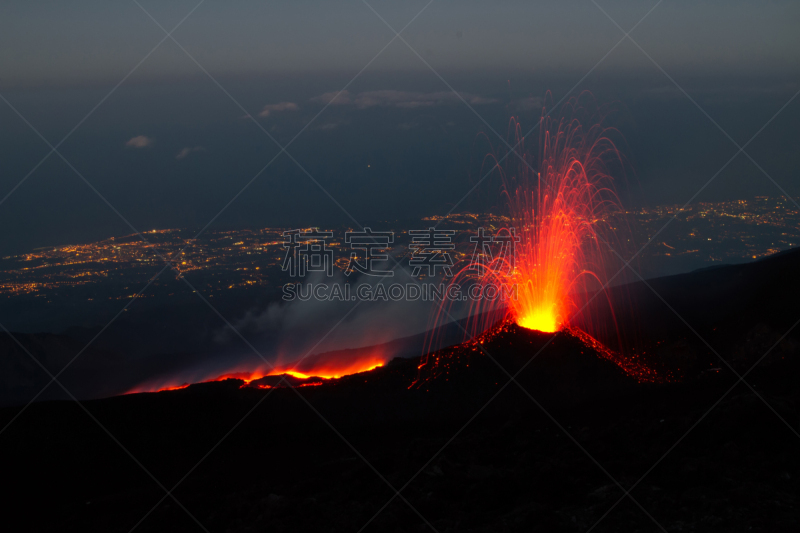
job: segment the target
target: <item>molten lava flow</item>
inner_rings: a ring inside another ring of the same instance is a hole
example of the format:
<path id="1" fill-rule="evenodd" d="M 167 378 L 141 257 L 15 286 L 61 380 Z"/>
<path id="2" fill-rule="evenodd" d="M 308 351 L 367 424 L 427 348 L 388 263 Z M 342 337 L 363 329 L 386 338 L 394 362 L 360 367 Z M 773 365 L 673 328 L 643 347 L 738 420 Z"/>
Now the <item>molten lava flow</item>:
<path id="1" fill-rule="evenodd" d="M 171 391 L 169 390 L 178 390 L 186 388 L 191 384 L 188 383 L 184 383 L 184 384 L 176 386 L 165 387 L 165 388 L 159 390 Z"/>
<path id="2" fill-rule="evenodd" d="M 279 375 L 284 374 L 289 375 L 296 378 L 303 379 L 307 379 L 312 376 L 291 370 L 287 370 L 282 372 L 280 371 L 272 371 L 269 375 Z M 327 377 L 325 376 L 318 376 L 321 377 Z"/>
<path id="3" fill-rule="evenodd" d="M 310 362 L 302 360 L 297 366 L 277 366 L 269 370 L 241 371 L 203 377 L 193 382 L 198 383 L 217 382 L 229 379 L 241 380 L 244 386 L 251 386 L 266 389 L 278 386 L 263 383 L 264 378 L 271 377 L 287 376 L 294 378 L 295 386 L 309 386 L 322 384 L 322 380 L 338 379 L 345 376 L 369 371 L 381 367 L 386 363 L 382 354 L 375 353 L 365 357 L 357 357 L 352 359 L 331 357 L 322 360 L 318 359 Z M 157 392 L 184 389 L 190 384 L 179 380 L 180 386 L 172 383 L 145 384 L 128 391 L 126 394 L 144 392 Z M 302 372 L 294 368 L 302 368 Z"/>

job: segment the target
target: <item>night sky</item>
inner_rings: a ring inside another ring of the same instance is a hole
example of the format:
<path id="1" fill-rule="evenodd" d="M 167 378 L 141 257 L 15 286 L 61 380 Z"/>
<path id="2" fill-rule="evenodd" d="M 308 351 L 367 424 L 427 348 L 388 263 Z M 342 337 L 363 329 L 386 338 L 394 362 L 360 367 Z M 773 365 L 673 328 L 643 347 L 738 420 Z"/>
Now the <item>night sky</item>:
<path id="1" fill-rule="evenodd" d="M 70 2 L 5 3 L 0 9 L 0 138 L 0 253 L 14 253 L 41 246 L 81 242 L 132 232 L 114 209 L 138 229 L 205 226 L 252 179 L 252 184 L 212 223 L 214 228 L 351 224 L 347 212 L 360 223 L 446 213 L 479 180 L 481 157 L 504 141 L 510 116 L 518 116 L 526 131 L 535 125 L 548 89 L 556 101 L 589 89 L 600 102 L 618 106 L 617 125 L 625 137 L 634 174 L 625 197 L 633 205 L 683 204 L 691 198 L 745 143 L 776 115 L 745 150 L 762 169 L 740 153 L 694 200 L 705 201 L 800 193 L 798 138 L 799 100 L 790 101 L 800 87 L 799 8 L 795 2 L 600 2 L 601 9 L 591 2 L 392 2 L 206 2 Z M 476 195 L 458 207 L 477 210 L 494 208 Z M 170 40 L 150 16 L 168 31 L 180 23 Z M 54 155 L 39 133 L 54 146 L 67 136 Z M 344 87 L 345 92 L 325 109 L 326 102 Z M 405 32 L 398 39 L 387 25 Z M 630 34 L 642 51 L 610 19 Z M 286 154 L 277 146 L 291 142 Z"/>

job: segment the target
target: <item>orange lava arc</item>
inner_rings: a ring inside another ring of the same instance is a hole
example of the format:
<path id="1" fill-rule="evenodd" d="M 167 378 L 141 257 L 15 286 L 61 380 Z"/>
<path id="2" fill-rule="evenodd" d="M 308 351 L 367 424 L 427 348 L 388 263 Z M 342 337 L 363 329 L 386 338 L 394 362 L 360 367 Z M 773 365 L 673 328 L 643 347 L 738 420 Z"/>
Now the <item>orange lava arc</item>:
<path id="1" fill-rule="evenodd" d="M 540 125 L 542 133 L 538 171 L 534 174 L 533 166 L 523 159 L 515 180 L 505 185 L 504 189 L 515 226 L 522 229 L 515 264 L 505 270 L 511 272 L 502 282 L 513 284 L 517 290 L 517 298 L 510 301 L 512 315 L 519 326 L 546 332 L 554 332 L 567 325 L 571 314 L 579 310 L 575 295 L 603 285 L 603 223 L 609 214 L 620 209 L 606 166 L 607 157 L 618 154 L 615 146 L 596 126 L 585 129 L 576 119 L 559 121 L 554 124 L 546 116 Z"/>
<path id="2" fill-rule="evenodd" d="M 608 110 L 597 105 L 590 93 L 584 93 L 569 100 L 558 115 L 553 115 L 544 107 L 538 127 L 538 154 L 527 151 L 521 127 L 515 118 L 511 119 L 511 152 L 504 155 L 505 165 L 496 153 L 487 158 L 501 178 L 501 202 L 507 206 L 510 224 L 496 233 L 515 239 L 514 254 L 497 252 L 477 269 L 472 265 L 458 273 L 485 286 L 493 285 L 509 296 L 502 306 L 489 307 L 483 302 L 474 303 L 470 314 L 475 318 L 469 329 L 473 336 L 485 331 L 500 319 L 510 320 L 524 328 L 551 333 L 577 325 L 574 320 L 597 290 L 603 292 L 608 280 L 607 266 L 611 245 L 616 250 L 626 249 L 629 230 L 621 216 L 624 211 L 615 189 L 615 177 L 623 177 L 625 165 L 621 154 L 612 138 L 622 138 L 618 131 L 604 124 Z M 592 318 L 581 317 L 581 326 L 585 328 Z"/>

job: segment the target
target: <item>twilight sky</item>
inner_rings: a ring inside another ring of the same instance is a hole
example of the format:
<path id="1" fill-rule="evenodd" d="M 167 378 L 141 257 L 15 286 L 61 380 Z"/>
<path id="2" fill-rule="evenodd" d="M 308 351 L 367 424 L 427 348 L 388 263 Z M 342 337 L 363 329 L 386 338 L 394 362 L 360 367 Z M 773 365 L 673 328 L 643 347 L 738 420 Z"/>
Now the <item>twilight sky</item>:
<path id="1" fill-rule="evenodd" d="M 423 215 L 446 211 L 470 189 L 488 146 L 479 135 L 483 131 L 496 147 L 513 114 L 530 129 L 540 113 L 540 98 L 550 89 L 557 101 L 572 91 L 591 90 L 599 100 L 620 106 L 619 127 L 626 138 L 635 172 L 636 203 L 684 203 L 738 151 L 721 129 L 742 145 L 778 113 L 746 150 L 788 194 L 800 194 L 798 131 L 800 98 L 785 106 L 800 87 L 800 6 L 796 2 L 668 1 L 661 2 L 630 35 L 658 66 L 627 39 L 616 25 L 591 1 L 506 2 L 434 0 L 402 34 L 415 53 L 393 33 L 364 2 L 186 1 L 160 2 L 141 0 L 141 6 L 168 31 L 190 14 L 172 35 L 196 62 L 169 39 L 157 25 L 134 1 L 7 2 L 0 5 L 0 96 L 0 161 L 0 224 L 4 229 L 0 253 L 130 232 L 92 187 L 137 228 L 203 226 L 257 175 L 251 186 L 214 222 L 217 227 L 234 226 L 331 224 L 347 221 L 328 193 L 359 221 Z M 699 201 L 781 194 L 779 189 L 747 158 L 740 155 L 695 199 Z M 370 6 L 398 31 L 409 22 L 428 2 L 370 1 Z M 656 2 L 597 2 L 627 32 Z M 50 150 L 31 126 L 54 145 L 69 134 L 59 151 L 41 162 Z M 263 169 L 281 151 L 269 137 L 284 145 L 301 132 L 285 154 Z M 331 96 L 346 86 L 348 90 L 323 111 Z M 464 207 L 488 208 L 472 198 Z M 685 90 L 704 111 L 699 110 L 680 90 Z M 239 106 L 256 118 L 255 125 Z"/>
<path id="2" fill-rule="evenodd" d="M 173 36 L 215 75 L 245 75 L 287 72 L 334 72 L 360 69 L 393 37 L 390 29 L 361 1 L 205 1 L 186 19 Z M 435 69 L 503 69 L 584 73 L 621 37 L 620 31 L 591 1 L 512 2 L 435 0 L 402 34 Z M 159 27 L 132 1 L 82 1 L 68 2 L 46 1 L 4 3 L 0 10 L 0 69 L 3 86 L 116 82 L 164 36 Z M 800 13 L 795 1 L 697 1 L 663 1 L 632 35 L 666 70 L 707 76 L 722 72 L 746 76 L 796 71 L 800 63 Z M 174 45 L 169 45 L 148 60 L 141 76 L 168 81 L 197 73 L 197 67 Z M 427 4 L 427 0 L 397 1 L 375 0 L 369 3 L 393 28 L 400 30 Z M 140 4 L 166 29 L 171 29 L 199 3 L 195 0 L 164 2 L 141 0 Z M 626 31 L 650 10 L 655 1 L 598 2 Z M 424 65 L 400 43 L 394 43 L 374 65 L 376 69 L 424 70 Z M 624 70 L 641 68 L 647 60 L 628 44 L 617 52 L 609 65 Z"/>

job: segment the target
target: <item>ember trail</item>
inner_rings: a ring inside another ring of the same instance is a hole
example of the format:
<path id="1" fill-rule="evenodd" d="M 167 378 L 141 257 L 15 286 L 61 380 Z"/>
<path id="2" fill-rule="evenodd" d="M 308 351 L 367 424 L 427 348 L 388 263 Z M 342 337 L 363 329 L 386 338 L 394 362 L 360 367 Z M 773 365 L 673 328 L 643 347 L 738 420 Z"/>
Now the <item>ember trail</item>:
<path id="1" fill-rule="evenodd" d="M 496 269 L 509 274 L 494 276 L 489 270 L 487 278 L 519 286 L 519 299 L 510 302 L 509 312 L 520 326 L 545 332 L 554 332 L 569 324 L 571 316 L 581 309 L 580 295 L 605 286 L 604 242 L 612 232 L 604 222 L 610 213 L 622 211 L 609 170 L 609 159 L 620 161 L 619 152 L 601 124 L 583 125 L 575 115 L 580 112 L 578 100 L 566 105 L 568 115 L 556 120 L 544 115 L 540 120 L 541 135 L 537 170 L 530 162 L 530 157 L 524 153 L 524 138 L 517 146 L 518 171 L 504 182 L 504 192 L 515 227 L 522 228 L 520 245 L 515 263 Z"/>
<path id="2" fill-rule="evenodd" d="M 500 200 L 509 214 L 510 224 L 491 237 L 478 236 L 476 250 L 479 257 L 457 272 L 452 282 L 515 287 L 517 297 L 503 302 L 471 301 L 462 351 L 480 352 L 479 347 L 493 331 L 507 331 L 510 323 L 526 330 L 548 333 L 565 332 L 641 381 L 659 380 L 652 371 L 638 364 L 634 370 L 628 363 L 611 299 L 606 289 L 621 263 L 613 260 L 613 249 L 624 254 L 631 235 L 614 182 L 625 178 L 625 161 L 618 147 L 622 135 L 607 124 L 611 109 L 597 104 L 593 96 L 586 92 L 569 100 L 557 114 L 543 107 L 538 127 L 538 149 L 535 156 L 527 149 L 520 122 L 514 117 L 510 122 L 512 151 L 505 154 L 492 153 L 486 159 L 499 176 Z M 432 354 L 423 358 L 418 384 L 449 370 L 460 356 L 457 349 L 434 352 L 437 339 L 432 336 L 428 349 Z M 452 313 L 443 306 L 436 314 L 435 321 L 441 325 Z M 451 358 L 449 362 L 436 361 L 442 358 Z"/>
<path id="3" fill-rule="evenodd" d="M 550 115 L 545 107 L 540 118 L 538 156 L 534 158 L 526 148 L 520 123 L 512 117 L 513 151 L 505 156 L 507 168 L 500 167 L 498 155 L 492 154 L 491 158 L 500 176 L 500 196 L 510 215 L 511 226 L 500 230 L 501 238 L 516 245 L 494 251 L 485 247 L 484 259 L 460 271 L 457 278 L 472 278 L 481 283 L 517 287 L 517 298 L 508 301 L 507 308 L 481 309 L 478 301 L 471 315 L 487 315 L 490 322 L 474 323 L 473 335 L 479 334 L 501 319 L 510 319 L 525 328 L 546 332 L 555 332 L 572 325 L 572 320 L 598 291 L 602 292 L 608 282 L 607 259 L 611 242 L 618 251 L 623 248 L 619 234 L 628 232 L 614 224 L 614 216 L 624 211 L 614 186 L 614 173 L 624 174 L 623 158 L 612 138 L 618 136 L 618 131 L 603 124 L 606 110 L 597 106 L 591 94 L 586 93 L 565 103 L 560 116 Z"/>

